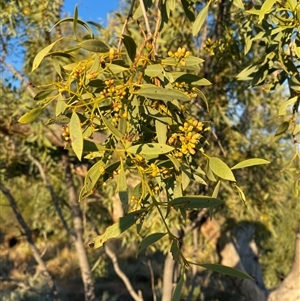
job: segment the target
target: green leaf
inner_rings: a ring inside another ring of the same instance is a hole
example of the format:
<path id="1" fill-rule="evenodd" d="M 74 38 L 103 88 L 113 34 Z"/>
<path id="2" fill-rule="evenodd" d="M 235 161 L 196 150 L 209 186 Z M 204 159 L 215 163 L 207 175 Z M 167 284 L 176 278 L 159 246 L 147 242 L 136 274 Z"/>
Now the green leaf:
<path id="1" fill-rule="evenodd" d="M 43 49 L 35 56 L 32 67 L 32 72 L 37 69 L 44 58 L 51 50 L 57 42 L 61 41 L 64 38 L 61 38 L 57 40 Z"/>
<path id="2" fill-rule="evenodd" d="M 190 22 L 194 22 L 195 20 L 195 16 L 193 11 L 193 7 L 191 3 L 187 0 L 181 0 L 181 2 L 183 6 L 184 11 L 186 15 Z"/>
<path id="3" fill-rule="evenodd" d="M 75 6 L 74 12 L 73 25 L 73 30 L 76 37 L 77 29 L 78 13 L 78 8 L 76 4 Z"/>
<path id="4" fill-rule="evenodd" d="M 34 100 L 39 101 L 44 99 L 48 96 L 54 91 L 57 91 L 53 89 L 49 89 L 51 90 L 46 90 L 38 92 L 34 97 Z"/>
<path id="5" fill-rule="evenodd" d="M 95 186 L 101 175 L 104 173 L 105 169 L 105 164 L 102 162 L 104 161 L 99 161 L 93 165 L 88 171 L 85 177 L 84 185 L 81 190 L 79 198 L 79 201 L 91 194 L 93 189 Z"/>
<path id="6" fill-rule="evenodd" d="M 174 148 L 170 146 L 164 144 L 156 143 L 150 143 L 146 144 L 140 144 L 132 146 L 125 150 L 129 153 L 136 154 L 140 154 L 141 156 L 148 155 L 157 155 L 166 154 L 174 150 Z"/>
<path id="7" fill-rule="evenodd" d="M 171 301 L 180 301 L 181 299 L 181 294 L 184 280 L 185 279 L 181 276 L 177 284 L 172 297 Z"/>
<path id="8" fill-rule="evenodd" d="M 119 196 L 122 203 L 125 209 L 127 210 L 128 202 L 128 197 L 127 184 L 125 172 L 124 165 L 123 161 L 121 159 L 121 164 L 119 173 L 118 178 L 118 186 Z"/>
<path id="9" fill-rule="evenodd" d="M 81 25 L 86 28 L 90 35 L 90 38 L 93 39 L 94 35 L 93 36 L 93 32 L 92 30 L 87 23 L 79 19 L 77 19 L 77 23 Z M 62 23 L 67 22 L 72 22 L 75 20 L 72 18 L 65 18 L 63 19 L 58 21 L 49 31 L 50 32 L 57 26 Z"/>
<path id="10" fill-rule="evenodd" d="M 285 121 L 281 124 L 280 124 L 275 134 L 275 136 L 278 136 L 283 134 L 287 131 L 289 127 L 289 122 L 287 121 Z"/>
<path id="11" fill-rule="evenodd" d="M 138 254 L 148 247 L 149 246 L 153 244 L 157 241 L 159 240 L 167 234 L 168 233 L 153 233 L 143 239 L 140 244 L 138 248 Z"/>
<path id="12" fill-rule="evenodd" d="M 64 115 L 61 115 L 57 116 L 53 118 L 51 118 L 47 121 L 45 125 L 58 124 L 65 125 L 69 123 L 70 122 L 70 118 Z"/>
<path id="13" fill-rule="evenodd" d="M 183 59 L 184 60 L 186 64 L 185 63 L 185 67 L 194 67 L 199 68 L 200 66 L 204 61 L 203 59 L 193 56 L 189 56 Z"/>
<path id="14" fill-rule="evenodd" d="M 200 31 L 208 15 L 208 11 L 209 7 L 211 1 L 209 1 L 209 2 L 200 12 L 197 16 L 192 28 L 192 33 L 194 37 L 196 37 Z"/>
<path id="15" fill-rule="evenodd" d="M 81 161 L 83 150 L 83 138 L 81 125 L 79 117 L 75 111 L 73 111 L 70 121 L 69 126 L 70 133 L 71 143 L 72 148 L 78 159 Z"/>
<path id="16" fill-rule="evenodd" d="M 185 191 L 189 185 L 190 182 L 192 178 L 191 170 L 188 165 L 182 164 L 181 169 L 182 167 L 181 180 L 182 190 Z"/>
<path id="17" fill-rule="evenodd" d="M 253 78 L 254 73 L 256 73 L 258 69 L 259 68 L 255 65 L 253 66 L 251 65 L 247 67 L 240 72 L 237 76 L 237 80 L 241 81 L 250 80 Z"/>
<path id="18" fill-rule="evenodd" d="M 89 244 L 90 248 L 95 249 L 99 248 L 109 239 L 117 237 L 136 223 L 138 219 L 142 216 L 142 214 L 146 212 L 145 210 L 139 210 L 130 213 L 119 219 L 119 221 L 108 227 L 103 234 L 96 237 L 95 237 L 93 241 Z"/>
<path id="19" fill-rule="evenodd" d="M 168 205 L 175 206 L 183 206 L 187 209 L 200 208 L 208 208 L 217 206 L 224 203 L 225 202 L 217 198 L 208 196 L 183 196 L 174 199 L 168 202 Z"/>
<path id="20" fill-rule="evenodd" d="M 194 87 L 193 90 L 193 92 L 196 92 L 199 97 L 203 100 L 206 106 L 208 113 L 209 111 L 209 107 L 208 102 L 203 92 L 199 90 L 200 89 Z"/>
<path id="21" fill-rule="evenodd" d="M 134 62 L 136 54 L 136 51 L 137 47 L 135 42 L 133 38 L 130 36 L 123 34 L 122 37 L 123 43 L 126 49 L 128 55 L 132 63 L 133 62 Z"/>
<path id="22" fill-rule="evenodd" d="M 167 4 L 170 10 L 174 10 L 176 6 L 176 0 L 167 0 Z"/>
<path id="23" fill-rule="evenodd" d="M 172 72 L 171 74 L 176 82 L 183 82 L 191 84 L 197 86 L 204 86 L 211 85 L 211 82 L 204 78 L 202 78 L 194 74 L 190 74 L 181 72 Z"/>
<path id="24" fill-rule="evenodd" d="M 159 64 L 156 64 L 152 65 L 148 65 L 145 70 L 145 75 L 149 76 L 150 77 L 159 77 L 163 75 L 164 74 L 164 70 L 162 66 Z"/>
<path id="25" fill-rule="evenodd" d="M 236 182 L 236 180 L 231 170 L 220 158 L 214 157 L 209 157 L 209 166 L 213 173 L 219 177 L 223 179 L 231 181 Z"/>
<path id="26" fill-rule="evenodd" d="M 244 273 L 237 269 L 222 265 L 218 264 L 201 264 L 189 262 L 191 264 L 197 265 L 213 271 L 219 273 L 239 278 L 245 279 L 254 280 L 252 277 L 245 273 Z"/>
<path id="27" fill-rule="evenodd" d="M 117 138 L 120 139 L 125 135 L 119 131 L 105 116 L 101 116 L 102 119 L 104 123 L 112 134 Z"/>
<path id="28" fill-rule="evenodd" d="M 286 101 L 281 105 L 280 106 L 278 111 L 278 115 L 281 116 L 282 116 L 286 115 L 286 111 L 288 107 L 295 104 L 298 98 L 298 96 L 296 96 Z"/>
<path id="29" fill-rule="evenodd" d="M 294 183 L 292 188 L 292 192 L 295 197 L 298 197 L 299 193 L 300 179 L 299 177 Z"/>
<path id="30" fill-rule="evenodd" d="M 241 162 L 240 162 L 232 167 L 231 170 L 243 168 L 252 166 L 265 164 L 269 164 L 270 162 L 264 159 L 256 158 L 251 158 L 253 159 L 248 159 Z"/>
<path id="31" fill-rule="evenodd" d="M 233 0 L 233 4 L 238 8 L 242 9 L 242 10 L 246 9 L 244 7 L 243 1 L 242 3 L 242 0 Z"/>
<path id="32" fill-rule="evenodd" d="M 108 45 L 101 41 L 97 39 L 90 39 L 79 43 L 78 45 L 82 48 L 89 51 L 94 52 L 105 53 L 109 52 L 110 49 Z"/>
<path id="33" fill-rule="evenodd" d="M 158 143 L 163 144 L 165 144 L 167 139 L 167 128 L 166 124 L 163 123 L 157 119 L 155 119 L 155 124 L 156 134 L 158 139 Z"/>
<path id="34" fill-rule="evenodd" d="M 259 23 L 263 20 L 265 15 L 270 12 L 273 6 L 277 0 L 266 0 L 263 4 L 259 12 Z"/>
<path id="35" fill-rule="evenodd" d="M 297 124 L 294 129 L 293 132 L 293 134 L 294 136 L 300 132 L 300 124 Z"/>
<path id="36" fill-rule="evenodd" d="M 43 110 L 43 108 L 35 108 L 24 114 L 18 121 L 20 123 L 25 124 L 30 123 L 37 119 L 39 117 Z"/>
<path id="37" fill-rule="evenodd" d="M 175 99 L 184 101 L 188 101 L 191 99 L 186 94 L 180 91 L 172 89 L 168 89 L 149 84 L 144 84 L 139 87 L 141 87 L 135 94 L 143 96 L 151 99 L 162 100 L 168 102 L 168 101 L 172 101 Z"/>

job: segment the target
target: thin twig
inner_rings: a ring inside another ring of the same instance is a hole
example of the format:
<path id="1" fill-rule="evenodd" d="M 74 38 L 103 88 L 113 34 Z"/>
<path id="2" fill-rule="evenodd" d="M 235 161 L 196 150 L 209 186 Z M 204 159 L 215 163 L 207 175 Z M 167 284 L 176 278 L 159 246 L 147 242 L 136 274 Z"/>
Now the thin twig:
<path id="1" fill-rule="evenodd" d="M 143 0 L 140 0 L 140 4 L 143 14 L 143 15 L 145 22 L 148 38 L 150 38 L 148 37 L 152 38 L 152 35 L 150 27 L 149 21 L 145 7 L 144 2 Z"/>
<path id="2" fill-rule="evenodd" d="M 109 256 L 112 261 L 114 269 L 116 273 L 123 282 L 127 289 L 129 293 L 135 301 L 143 301 L 143 296 L 142 298 L 141 293 L 139 294 L 136 293 L 131 284 L 128 278 L 124 272 L 120 269 L 116 255 L 106 243 L 104 246 L 106 254 Z"/>
<path id="3" fill-rule="evenodd" d="M 153 298 L 153 301 L 157 301 L 157 298 L 155 290 L 154 274 L 153 269 L 151 263 L 151 262 L 148 258 L 147 264 L 150 272 L 151 286 Z"/>
<path id="4" fill-rule="evenodd" d="M 121 37 L 119 38 L 118 47 L 117 49 L 118 53 L 119 53 L 121 49 L 122 39 L 123 34 L 124 34 L 127 27 L 128 23 L 130 19 L 131 17 L 132 19 L 134 4 L 135 4 L 135 0 L 132 0 L 131 6 L 128 14 L 123 26 L 121 33 Z"/>
<path id="5" fill-rule="evenodd" d="M 161 23 L 161 18 L 162 20 L 161 13 L 161 0 L 158 0 L 157 7 L 157 15 L 155 29 L 153 36 L 152 47 L 153 45 L 152 59 L 154 60 L 157 55 L 158 49 L 158 45 L 156 43 L 158 36 L 159 30 Z"/>

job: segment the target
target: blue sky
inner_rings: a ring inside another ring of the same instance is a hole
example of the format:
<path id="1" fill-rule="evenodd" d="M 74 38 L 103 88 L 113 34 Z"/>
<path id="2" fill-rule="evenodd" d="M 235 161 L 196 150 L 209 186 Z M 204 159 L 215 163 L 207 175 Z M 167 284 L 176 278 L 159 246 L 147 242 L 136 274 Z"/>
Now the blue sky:
<path id="1" fill-rule="evenodd" d="M 77 3 L 79 14 L 79 18 L 85 21 L 90 21 L 99 22 L 104 25 L 107 18 L 107 14 L 112 11 L 118 9 L 120 0 L 65 0 L 64 11 L 68 13 L 69 15 L 73 15 L 74 8 Z"/>

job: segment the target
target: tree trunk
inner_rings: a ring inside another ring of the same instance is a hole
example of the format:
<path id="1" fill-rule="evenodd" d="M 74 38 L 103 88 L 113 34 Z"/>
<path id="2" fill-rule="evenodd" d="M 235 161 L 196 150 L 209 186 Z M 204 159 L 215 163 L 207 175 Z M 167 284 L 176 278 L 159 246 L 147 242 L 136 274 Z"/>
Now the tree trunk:
<path id="1" fill-rule="evenodd" d="M 175 261 L 174 261 L 171 253 L 169 252 L 166 257 L 165 260 L 164 264 L 163 281 L 162 293 L 162 297 L 161 301 L 169 301 L 172 299 L 173 289 L 173 282 L 175 267 Z"/>
<path id="2" fill-rule="evenodd" d="M 262 276 L 261 268 L 257 259 L 257 247 L 254 241 L 252 240 L 253 228 L 250 225 L 237 232 L 237 233 L 232 240 L 227 234 L 226 242 L 220 252 L 221 258 L 222 256 L 221 264 L 239 269 L 253 277 L 255 281 L 241 279 L 235 278 L 233 279 L 235 286 L 240 288 L 242 295 L 246 296 L 246 301 L 300 301 L 300 231 L 296 234 L 295 253 L 294 261 L 290 272 L 278 288 L 270 292 L 265 289 Z"/>
<path id="3" fill-rule="evenodd" d="M 96 299 L 94 289 L 94 284 L 92 278 L 91 271 L 88 260 L 85 246 L 83 240 L 83 223 L 82 212 L 78 201 L 78 197 L 73 180 L 70 165 L 69 158 L 67 153 L 62 155 L 63 159 L 63 164 L 65 167 L 65 177 L 68 194 L 69 203 L 72 211 L 73 219 L 74 234 L 75 234 L 74 242 L 78 257 L 82 280 L 84 285 L 85 301 L 95 301 Z"/>

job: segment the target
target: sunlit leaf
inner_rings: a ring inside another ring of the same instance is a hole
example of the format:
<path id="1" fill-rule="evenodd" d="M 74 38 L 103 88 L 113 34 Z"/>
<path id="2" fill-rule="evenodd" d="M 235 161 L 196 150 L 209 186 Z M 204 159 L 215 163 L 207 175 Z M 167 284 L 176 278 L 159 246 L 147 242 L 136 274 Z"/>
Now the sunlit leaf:
<path id="1" fill-rule="evenodd" d="M 70 132 L 71 144 L 72 148 L 78 159 L 81 161 L 83 150 L 83 138 L 81 124 L 78 114 L 74 111 L 73 112 L 70 120 L 69 127 Z"/>
<path id="2" fill-rule="evenodd" d="M 146 155 L 157 155 L 166 154 L 174 150 L 174 148 L 168 145 L 157 143 L 149 143 L 145 144 L 140 144 L 132 146 L 125 150 L 129 153 L 136 154 L 140 154 L 141 156 Z"/>
<path id="3" fill-rule="evenodd" d="M 39 117 L 43 110 L 43 108 L 35 108 L 24 114 L 18 121 L 19 122 L 23 124 L 31 123 Z"/>
<path id="4" fill-rule="evenodd" d="M 256 158 L 251 158 L 253 159 L 248 159 L 241 162 L 240 162 L 232 167 L 231 170 L 243 168 L 258 165 L 265 164 L 269 164 L 270 162 L 264 159 Z"/>
<path id="5" fill-rule="evenodd" d="M 61 38 L 57 40 L 43 49 L 35 56 L 32 67 L 32 72 L 37 69 L 44 58 L 51 50 L 57 42 L 61 41 L 64 38 Z"/>
<path id="6" fill-rule="evenodd" d="M 195 22 L 193 23 L 192 32 L 193 36 L 196 37 L 200 31 L 208 15 L 209 6 L 210 4 L 210 0 L 209 2 L 199 13 L 196 18 Z"/>
<path id="7" fill-rule="evenodd" d="M 273 6 L 277 0 L 266 0 L 263 4 L 260 10 L 259 15 L 259 21 L 260 23 L 263 19 L 265 15 L 266 14 L 270 12 Z"/>
<path id="8" fill-rule="evenodd" d="M 91 194 L 93 189 L 95 186 L 101 175 L 104 173 L 105 169 L 104 167 L 105 165 L 103 161 L 99 161 L 93 165 L 88 171 L 85 177 L 84 185 L 81 190 L 79 198 L 80 201 L 84 198 Z"/>
<path id="9" fill-rule="evenodd" d="M 143 96 L 152 99 L 168 101 L 172 101 L 176 99 L 184 101 L 187 101 L 191 98 L 184 93 L 180 91 L 172 89 L 168 89 L 149 84 L 144 84 L 139 87 L 141 87 L 135 94 Z"/>
<path id="10" fill-rule="evenodd" d="M 289 126 L 290 123 L 288 121 L 284 121 L 284 122 L 280 124 L 275 134 L 275 136 L 278 136 L 283 134 L 288 130 Z"/>
<path id="11" fill-rule="evenodd" d="M 209 157 L 209 166 L 213 173 L 219 177 L 223 179 L 235 182 L 236 181 L 234 176 L 231 170 L 220 158 L 214 157 Z"/>
<path id="12" fill-rule="evenodd" d="M 111 122 L 111 121 L 106 118 L 105 116 L 101 116 L 102 119 L 104 123 L 112 134 L 116 137 L 120 139 L 125 135 L 119 131 Z"/>
<path id="13" fill-rule="evenodd" d="M 115 223 L 107 228 L 103 234 L 96 237 L 95 237 L 93 241 L 89 244 L 90 248 L 95 249 L 99 248 L 109 239 L 118 237 L 121 234 L 128 229 L 137 222 L 142 215 L 142 214 L 146 212 L 145 210 L 139 210 L 130 213 L 121 218 Z"/>
<path id="14" fill-rule="evenodd" d="M 242 1 L 243 0 L 233 0 L 233 3 L 236 7 L 244 10 L 244 5 Z"/>

